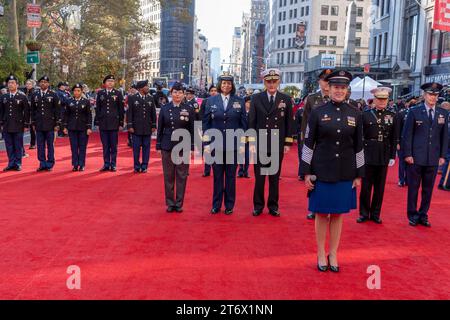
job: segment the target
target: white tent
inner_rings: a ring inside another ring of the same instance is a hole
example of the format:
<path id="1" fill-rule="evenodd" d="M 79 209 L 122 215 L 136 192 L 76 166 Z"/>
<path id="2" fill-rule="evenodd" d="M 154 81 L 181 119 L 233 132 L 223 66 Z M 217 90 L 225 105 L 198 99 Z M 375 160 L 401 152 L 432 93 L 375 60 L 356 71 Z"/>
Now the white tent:
<path id="1" fill-rule="evenodd" d="M 352 87 L 356 85 L 361 81 L 362 81 L 362 78 L 358 77 L 355 77 L 350 84 L 351 88 Z"/>
<path id="2" fill-rule="evenodd" d="M 378 82 L 367 76 L 366 75 L 365 79 L 361 79 L 361 80 L 353 84 L 351 84 L 352 91 L 351 98 L 355 100 L 363 98 L 366 99 L 372 98 L 370 91 L 375 88 L 376 88 L 383 85 L 382 84 Z"/>

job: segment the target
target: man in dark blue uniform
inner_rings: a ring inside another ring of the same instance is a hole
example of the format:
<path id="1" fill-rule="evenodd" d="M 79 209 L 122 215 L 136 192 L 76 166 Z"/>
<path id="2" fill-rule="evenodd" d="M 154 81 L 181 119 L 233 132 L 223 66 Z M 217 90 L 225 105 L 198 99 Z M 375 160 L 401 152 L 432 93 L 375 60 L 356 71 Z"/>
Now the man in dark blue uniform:
<path id="1" fill-rule="evenodd" d="M 38 172 L 47 171 L 52 171 L 55 164 L 55 151 L 54 149 L 55 133 L 59 131 L 61 126 L 62 112 L 60 100 L 55 92 L 49 89 L 50 80 L 47 76 L 43 76 L 39 81 L 40 90 L 36 91 L 32 96 L 31 101 L 31 123 L 36 131 L 38 158 L 40 164 L 37 170 Z"/>
<path id="2" fill-rule="evenodd" d="M 250 158 L 250 154 L 249 150 L 250 146 L 248 140 L 245 144 L 245 163 L 239 165 L 238 176 L 240 178 L 250 178 L 249 174 Z M 247 96 L 244 98 L 245 104 L 245 111 L 248 122 L 248 117 L 250 109 L 251 101 L 251 96 Z"/>
<path id="3" fill-rule="evenodd" d="M 105 89 L 98 92 L 96 103 L 96 108 L 95 125 L 99 126 L 101 139 L 103 147 L 104 166 L 100 170 L 101 172 L 110 171 L 115 172 L 116 168 L 118 141 L 118 133 L 123 130 L 124 122 L 124 99 L 122 93 L 118 90 L 114 89 L 115 81 L 115 77 L 112 75 L 107 75 L 104 80 Z"/>
<path id="4" fill-rule="evenodd" d="M 450 160 L 450 138 L 449 139 L 449 144 L 447 154 L 446 162 L 443 167 L 441 180 L 440 181 L 438 188 L 441 190 L 450 191 L 450 164 L 449 166 Z M 449 113 L 448 136 L 450 137 L 450 102 L 445 102 L 441 104 L 441 107 L 448 111 Z"/>
<path id="5" fill-rule="evenodd" d="M 156 113 L 156 106 L 152 97 L 149 93 L 149 87 L 147 79 L 146 81 L 141 81 L 136 84 L 137 94 L 129 96 L 128 101 L 128 109 L 127 114 L 128 128 L 129 132 L 133 135 L 132 138 L 134 161 L 134 173 L 146 173 L 148 169 L 149 159 L 150 159 L 151 139 L 152 133 L 156 131 L 156 124 L 157 120 Z M 142 149 L 142 164 L 140 161 L 140 155 Z"/>
<path id="6" fill-rule="evenodd" d="M 430 207 L 434 185 L 439 165 L 445 164 L 445 159 L 448 148 L 448 112 L 444 109 L 437 107 L 437 102 L 439 94 L 443 87 L 440 83 L 426 83 L 421 88 L 424 92 L 424 103 L 410 109 L 404 128 L 402 144 L 407 165 L 408 185 L 408 217 L 410 226 L 416 226 L 420 224 L 427 227 L 431 226 L 428 219 L 428 212 Z M 420 209 L 417 211 L 417 204 L 419 189 L 422 183 L 422 197 Z"/>
<path id="7" fill-rule="evenodd" d="M 186 91 L 186 101 L 193 109 L 195 113 L 195 121 L 201 121 L 200 106 L 197 101 L 195 94 L 195 90 L 192 88 L 188 88 Z"/>
<path id="8" fill-rule="evenodd" d="M 0 125 L 3 129 L 3 135 L 7 152 L 8 160 L 8 166 L 2 171 L 21 171 L 22 167 L 23 145 L 23 140 L 24 130 L 30 125 L 30 108 L 27 96 L 23 93 L 18 91 L 18 80 L 15 76 L 11 75 L 6 80 L 9 92 L 1 96 L 0 97 Z"/>
<path id="9" fill-rule="evenodd" d="M 403 149 L 401 148 L 401 144 L 404 126 L 406 121 L 410 106 L 408 102 L 404 108 L 399 111 L 397 115 L 397 136 L 398 142 L 397 149 L 399 160 L 399 177 L 398 186 L 403 188 L 406 184 L 407 180 L 406 168 L 406 164 Z"/>

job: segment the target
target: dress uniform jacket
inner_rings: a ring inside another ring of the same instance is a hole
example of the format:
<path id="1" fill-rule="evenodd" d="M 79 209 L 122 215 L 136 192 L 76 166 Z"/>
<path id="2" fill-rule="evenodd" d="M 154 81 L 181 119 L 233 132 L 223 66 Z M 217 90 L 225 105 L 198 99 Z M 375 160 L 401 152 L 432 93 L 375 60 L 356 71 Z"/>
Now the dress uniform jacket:
<path id="1" fill-rule="evenodd" d="M 191 138 L 191 150 L 194 150 L 194 130 L 195 114 L 193 109 L 188 105 L 183 103 L 178 107 L 174 106 L 173 101 L 161 107 L 161 108 L 158 120 L 157 139 L 156 150 L 170 151 L 180 142 L 172 141 L 172 135 L 175 130 L 180 129 L 185 129 L 189 131 Z"/>
<path id="2" fill-rule="evenodd" d="M 316 175 L 319 181 L 334 183 L 341 181 L 348 181 L 353 180 L 358 177 L 363 177 L 365 161 L 363 146 L 363 128 L 362 113 L 345 103 L 336 103 L 331 101 L 326 104 L 315 109 L 310 115 L 306 132 L 302 156 L 302 172 L 306 175 Z"/>
<path id="3" fill-rule="evenodd" d="M 448 111 L 439 107 L 435 107 L 434 118 L 431 125 L 425 104 L 422 104 L 416 107 L 410 108 L 405 125 L 403 133 L 403 142 L 402 144 L 405 158 L 413 156 L 415 165 L 426 166 L 438 166 L 439 158 L 445 158 L 447 153 L 448 143 Z"/>
<path id="4" fill-rule="evenodd" d="M 223 145 L 222 150 L 225 151 L 237 151 L 237 142 L 233 144 L 233 150 L 228 149 L 232 146 L 227 146 L 226 137 L 226 130 L 235 130 L 240 129 L 247 130 L 247 118 L 246 116 L 244 100 L 235 95 L 230 95 L 227 108 L 225 111 L 221 94 L 208 98 L 203 116 L 203 132 L 205 133 L 204 140 L 206 145 L 212 142 L 210 137 L 207 134 L 207 130 L 212 129 L 217 129 L 223 133 Z M 216 149 L 220 150 L 220 146 L 216 145 Z"/>
<path id="5" fill-rule="evenodd" d="M 301 142 L 301 130 L 303 115 L 304 110 L 303 108 L 299 108 L 295 114 L 294 118 L 295 128 L 295 133 L 297 136 L 297 141 L 299 145 Z"/>
<path id="6" fill-rule="evenodd" d="M 86 131 L 87 129 L 91 129 L 92 123 L 92 114 L 91 110 L 90 101 L 84 98 L 77 100 L 74 98 L 70 98 L 67 102 L 64 109 L 63 126 L 69 130 L 74 131 Z"/>
<path id="7" fill-rule="evenodd" d="M 292 110 L 292 101 L 290 97 L 284 93 L 278 92 L 276 94 L 274 106 L 270 107 L 269 97 L 267 91 L 264 91 L 252 97 L 251 105 L 249 115 L 249 129 L 255 129 L 259 138 L 260 130 L 267 130 L 267 152 L 269 153 L 277 151 L 283 154 L 284 146 L 291 146 L 293 142 L 293 134 L 292 121 L 293 117 Z M 271 130 L 279 130 L 279 150 L 272 150 L 271 143 Z M 254 138 L 250 138 L 251 143 Z"/>
<path id="8" fill-rule="evenodd" d="M 152 129 L 156 129 L 157 118 L 156 113 L 156 106 L 152 96 L 150 95 L 142 96 L 139 94 L 129 96 L 128 101 L 127 120 L 129 128 L 134 128 L 134 135 L 147 135 L 147 136 L 152 134 Z"/>
<path id="9" fill-rule="evenodd" d="M 105 89 L 98 92 L 96 103 L 96 112 L 95 125 L 99 126 L 100 130 L 118 130 L 119 128 L 124 126 L 124 99 L 122 94 L 120 91 L 113 89 L 110 93 Z"/>
<path id="10" fill-rule="evenodd" d="M 395 113 L 387 110 L 383 110 L 379 111 L 374 109 L 363 112 L 363 123 L 365 159 L 366 165 L 387 166 L 389 163 L 389 159 L 396 159 L 397 133 L 397 122 L 395 118 Z"/>
<path id="11" fill-rule="evenodd" d="M 17 93 L 11 97 L 10 93 L 5 94 L 0 97 L 0 126 L 2 126 L 4 132 L 13 133 L 23 133 L 25 128 L 29 126 L 30 122 L 30 107 L 29 102 L 27 96 L 23 93 L 17 91 Z"/>
<path id="12" fill-rule="evenodd" d="M 398 111 L 396 119 L 397 119 L 397 127 L 396 125 L 397 131 L 397 140 L 398 138 L 397 144 L 401 144 L 404 126 L 406 121 L 409 109 L 410 108 L 405 108 Z"/>
<path id="13" fill-rule="evenodd" d="M 304 109 L 302 116 L 301 131 L 301 137 L 299 138 L 302 142 L 305 138 L 305 134 L 308 122 L 308 120 L 309 116 L 314 109 L 322 105 L 327 103 L 330 99 L 328 97 L 324 97 L 321 91 L 319 91 L 319 92 L 311 94 L 308 96 L 305 104 Z"/>
<path id="14" fill-rule="evenodd" d="M 193 109 L 195 114 L 195 120 L 197 121 L 201 121 L 202 119 L 201 110 L 200 106 L 196 100 L 195 98 L 187 102 Z"/>
<path id="15" fill-rule="evenodd" d="M 61 122 L 62 114 L 61 102 L 57 94 L 53 91 L 49 90 L 44 94 L 41 90 L 37 90 L 31 97 L 31 109 L 32 125 L 36 126 L 36 131 L 54 131 L 55 126 L 60 126 Z"/>

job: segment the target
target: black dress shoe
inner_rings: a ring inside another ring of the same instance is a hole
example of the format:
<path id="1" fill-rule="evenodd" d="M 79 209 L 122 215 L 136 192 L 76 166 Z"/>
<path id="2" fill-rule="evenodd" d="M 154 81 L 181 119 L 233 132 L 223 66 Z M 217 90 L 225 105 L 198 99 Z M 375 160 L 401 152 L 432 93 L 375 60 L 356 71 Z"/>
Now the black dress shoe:
<path id="1" fill-rule="evenodd" d="M 419 224 L 426 227 L 430 228 L 431 226 L 431 225 L 428 220 L 423 220 L 419 221 Z"/>
<path id="2" fill-rule="evenodd" d="M 250 179 L 250 175 L 248 174 L 244 174 L 244 178 L 249 179 Z"/>
<path id="3" fill-rule="evenodd" d="M 20 166 L 17 166 L 13 169 L 18 172 L 22 171 L 22 167 L 19 165 Z"/>
<path id="4" fill-rule="evenodd" d="M 140 173 L 141 172 L 140 169 L 134 169 L 134 173 Z"/>
<path id="5" fill-rule="evenodd" d="M 210 177 L 210 174 L 207 174 L 205 173 L 201 176 L 204 177 Z"/>
<path id="6" fill-rule="evenodd" d="M 179 207 L 176 207 L 175 210 L 175 212 L 180 213 L 184 212 L 183 211 L 183 208 Z"/>
<path id="7" fill-rule="evenodd" d="M 3 171 L 6 172 L 11 171 L 15 168 L 8 166 L 4 168 Z"/>
<path id="8" fill-rule="evenodd" d="M 262 214 L 262 210 L 258 210 L 256 209 L 254 210 L 253 211 L 253 216 L 255 216 L 256 217 L 261 215 Z"/>
<path id="9" fill-rule="evenodd" d="M 314 220 L 315 218 L 315 213 L 312 213 L 312 212 L 308 214 L 307 217 L 308 220 Z"/>
<path id="10" fill-rule="evenodd" d="M 78 167 L 76 166 L 74 166 L 72 170 L 72 172 L 77 172 L 78 171 Z"/>
<path id="11" fill-rule="evenodd" d="M 239 178 L 243 178 L 245 176 L 242 174 L 238 174 L 237 178 L 238 177 Z"/>
<path id="12" fill-rule="evenodd" d="M 170 206 L 169 206 L 166 211 L 169 213 L 173 213 L 175 210 L 175 208 Z"/>
<path id="13" fill-rule="evenodd" d="M 317 268 L 319 272 L 327 272 L 328 270 L 328 266 L 322 266 L 318 263 L 320 262 L 317 263 Z"/>
<path id="14" fill-rule="evenodd" d="M 141 169 L 141 173 L 146 173 L 149 171 L 146 169 Z"/>
<path id="15" fill-rule="evenodd" d="M 382 224 L 382 221 L 380 217 L 372 217 L 371 220 L 377 224 Z"/>
<path id="16" fill-rule="evenodd" d="M 48 172 L 52 172 L 53 170 L 53 168 L 46 168 L 45 170 Z"/>
<path id="17" fill-rule="evenodd" d="M 30 146 L 29 149 L 30 150 L 36 149 L 36 146 Z"/>
<path id="18" fill-rule="evenodd" d="M 83 172 L 85 171 L 85 167 L 84 166 L 80 166 L 78 170 L 78 171 Z"/>
<path id="19" fill-rule="evenodd" d="M 99 170 L 101 172 L 105 172 L 110 171 L 110 168 L 105 166 L 103 167 Z"/>
<path id="20" fill-rule="evenodd" d="M 233 214 L 234 210 L 233 212 L 233 209 L 226 209 L 225 212 L 226 215 L 230 215 Z"/>
<path id="21" fill-rule="evenodd" d="M 270 215 L 274 217 L 280 217 L 281 215 L 281 213 L 277 210 L 270 209 L 269 212 Z"/>
<path id="22" fill-rule="evenodd" d="M 111 167 L 110 170 L 112 172 L 116 172 L 117 171 L 116 167 Z"/>
<path id="23" fill-rule="evenodd" d="M 340 268 L 337 266 L 333 266 L 330 264 L 330 260 L 328 255 L 328 261 L 329 267 L 331 272 L 338 273 L 340 272 Z"/>
<path id="24" fill-rule="evenodd" d="M 409 220 L 409 225 L 413 227 L 416 227 L 417 226 L 417 222 L 412 220 Z"/>
<path id="25" fill-rule="evenodd" d="M 357 223 L 364 223 L 368 221 L 369 219 L 369 218 L 362 216 L 361 216 L 357 219 Z"/>
<path id="26" fill-rule="evenodd" d="M 47 169 L 43 167 L 40 167 L 35 171 L 40 172 L 47 170 Z"/>
<path id="27" fill-rule="evenodd" d="M 216 214 L 220 213 L 220 209 L 214 208 L 211 210 L 211 214 Z"/>

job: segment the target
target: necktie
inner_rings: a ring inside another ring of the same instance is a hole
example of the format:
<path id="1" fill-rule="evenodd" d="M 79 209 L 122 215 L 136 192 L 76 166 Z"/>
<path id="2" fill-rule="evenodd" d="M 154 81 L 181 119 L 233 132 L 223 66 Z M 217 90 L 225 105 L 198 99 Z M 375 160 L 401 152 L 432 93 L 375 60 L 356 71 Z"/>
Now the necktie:
<path id="1" fill-rule="evenodd" d="M 429 121 L 431 125 L 433 122 L 433 109 L 430 108 L 429 111 Z"/>
<path id="2" fill-rule="evenodd" d="M 228 102 L 228 97 L 225 97 L 224 103 L 224 107 L 225 111 L 227 110 Z"/>
<path id="3" fill-rule="evenodd" d="M 273 108 L 275 104 L 274 97 L 275 96 L 271 96 L 270 99 L 270 107 Z"/>

